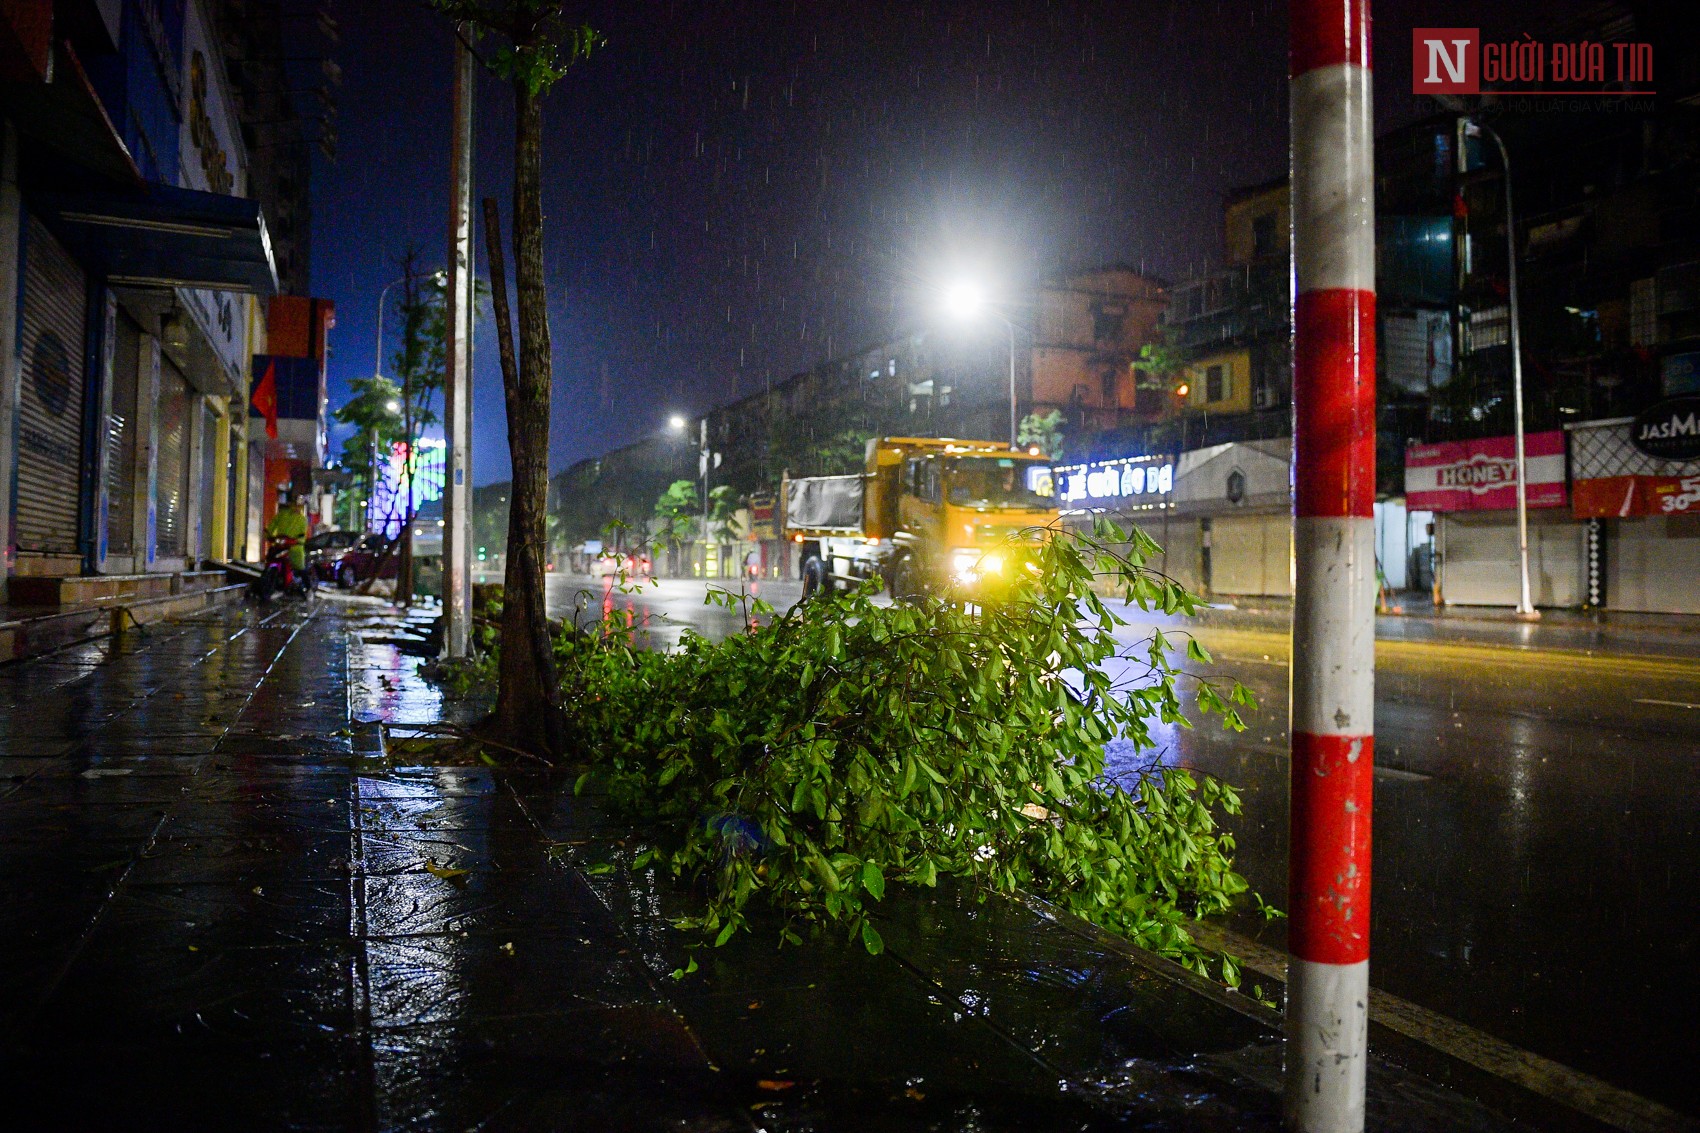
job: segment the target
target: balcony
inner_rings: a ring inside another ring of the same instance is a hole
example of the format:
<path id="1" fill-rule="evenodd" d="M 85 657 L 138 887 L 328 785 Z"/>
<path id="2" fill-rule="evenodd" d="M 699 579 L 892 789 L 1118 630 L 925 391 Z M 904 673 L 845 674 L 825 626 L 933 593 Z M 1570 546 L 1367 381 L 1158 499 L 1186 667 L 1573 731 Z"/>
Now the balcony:
<path id="1" fill-rule="evenodd" d="M 1285 258 L 1273 258 L 1229 268 L 1177 286 L 1171 292 L 1171 303 L 1167 319 L 1172 344 L 1181 348 L 1202 348 L 1238 342 L 1284 331 L 1289 321 L 1288 265 Z"/>

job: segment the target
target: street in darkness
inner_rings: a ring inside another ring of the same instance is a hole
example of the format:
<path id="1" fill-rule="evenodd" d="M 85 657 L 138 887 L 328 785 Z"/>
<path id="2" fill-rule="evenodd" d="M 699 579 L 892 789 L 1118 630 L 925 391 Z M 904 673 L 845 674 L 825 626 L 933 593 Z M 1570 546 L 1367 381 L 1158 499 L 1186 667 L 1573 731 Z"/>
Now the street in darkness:
<path id="1" fill-rule="evenodd" d="M 1299 0 L 624 4 L 554 0 L 10 0 L 0 5 L 0 1131 L 498 1133 L 1700 1133 L 1700 47 L 1689 0 Z"/>

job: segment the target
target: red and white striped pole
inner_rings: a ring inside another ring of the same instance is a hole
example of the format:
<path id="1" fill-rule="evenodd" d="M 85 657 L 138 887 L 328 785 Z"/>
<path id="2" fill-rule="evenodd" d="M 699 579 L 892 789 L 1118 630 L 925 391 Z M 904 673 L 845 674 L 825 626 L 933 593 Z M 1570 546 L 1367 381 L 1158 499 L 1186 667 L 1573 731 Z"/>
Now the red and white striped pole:
<path id="1" fill-rule="evenodd" d="M 1291 1127 L 1310 1133 L 1358 1133 L 1364 1125 L 1367 1028 L 1374 680 L 1374 558 L 1375 412 L 1373 144 L 1368 0 L 1292 0 L 1290 7 L 1291 198 L 1294 276 L 1294 594 L 1291 722 L 1290 935 L 1286 1017 L 1286 1114 Z"/>

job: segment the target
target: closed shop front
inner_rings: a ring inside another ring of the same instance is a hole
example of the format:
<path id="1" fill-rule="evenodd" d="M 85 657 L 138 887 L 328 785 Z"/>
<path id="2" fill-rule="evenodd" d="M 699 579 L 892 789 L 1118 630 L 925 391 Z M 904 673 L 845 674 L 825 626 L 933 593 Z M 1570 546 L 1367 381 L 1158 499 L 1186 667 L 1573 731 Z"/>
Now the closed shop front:
<path id="1" fill-rule="evenodd" d="M 1438 517 L 1443 597 L 1448 604 L 1503 606 L 1516 606 L 1519 595 L 1517 530 L 1515 512 L 1456 512 Z M 1583 600 L 1583 525 L 1560 511 L 1530 511 L 1528 518 L 1528 552 L 1532 601 L 1538 606 L 1579 606 Z"/>
<path id="2" fill-rule="evenodd" d="M 105 431 L 106 454 L 105 477 L 107 555 L 126 556 L 134 555 L 136 466 L 139 429 L 137 390 L 141 363 L 141 328 L 121 309 L 115 319 L 113 353 L 113 377 Z"/>
<path id="3" fill-rule="evenodd" d="M 1206 594 L 1239 597 L 1290 597 L 1292 593 L 1291 552 L 1290 440 L 1280 438 L 1260 441 L 1227 443 L 1180 453 L 1175 479 L 1175 501 L 1178 514 L 1170 521 L 1172 528 L 1189 522 L 1193 530 L 1176 538 L 1174 550 L 1180 566 L 1190 557 L 1197 563 L 1195 587 Z"/>
<path id="4" fill-rule="evenodd" d="M 224 421 L 205 398 L 197 398 L 201 423 L 200 432 L 197 507 L 199 517 L 197 542 L 190 553 L 197 557 L 222 557 L 223 552 L 210 546 L 216 526 L 214 513 L 219 510 L 218 498 L 224 486 L 216 462 L 219 446 L 216 439 Z"/>
<path id="5" fill-rule="evenodd" d="M 1598 596 L 1606 609 L 1659 613 L 1700 613 L 1700 433 L 1694 426 L 1700 415 L 1700 396 L 1672 398 L 1649 408 L 1641 417 L 1582 422 L 1570 427 L 1575 515 L 1602 524 L 1603 592 Z"/>
<path id="6" fill-rule="evenodd" d="M 1204 582 L 1202 570 L 1202 536 L 1200 520 L 1189 517 L 1183 518 L 1164 515 L 1160 517 L 1142 517 L 1134 522 L 1163 547 L 1163 554 L 1152 560 L 1150 565 L 1196 593 L 1202 590 Z"/>
<path id="7" fill-rule="evenodd" d="M 85 331 L 87 287 L 83 271 L 45 227 L 33 217 L 28 221 L 25 243 L 25 291 L 22 306 L 20 388 L 17 421 L 16 542 L 19 555 L 59 558 L 65 570 L 74 570 L 78 560 L 79 478 L 85 381 Z"/>
<path id="8" fill-rule="evenodd" d="M 1700 514 L 1607 520 L 1605 604 L 1611 609 L 1663 613 L 1700 614 Z"/>
<path id="9" fill-rule="evenodd" d="M 1517 527 L 1517 466 L 1513 436 L 1500 436 L 1408 446 L 1406 454 L 1405 505 L 1413 512 L 1435 512 L 1440 599 L 1447 604 L 1516 607 L 1520 598 Z M 1567 513 L 1566 438 L 1560 430 L 1526 434 L 1525 449 L 1530 597 L 1535 606 L 1579 606 L 1584 599 L 1584 528 Z"/>
<path id="10" fill-rule="evenodd" d="M 190 525 L 187 513 L 190 442 L 190 414 L 193 407 L 189 386 L 180 369 L 167 357 L 162 357 L 157 417 L 157 457 L 154 492 L 155 540 L 155 559 L 178 558 L 184 555 Z"/>
<path id="11" fill-rule="evenodd" d="M 1292 592 L 1291 567 L 1291 519 L 1285 514 L 1270 515 L 1218 515 L 1211 520 L 1209 585 L 1211 593 L 1238 596 L 1290 596 Z"/>

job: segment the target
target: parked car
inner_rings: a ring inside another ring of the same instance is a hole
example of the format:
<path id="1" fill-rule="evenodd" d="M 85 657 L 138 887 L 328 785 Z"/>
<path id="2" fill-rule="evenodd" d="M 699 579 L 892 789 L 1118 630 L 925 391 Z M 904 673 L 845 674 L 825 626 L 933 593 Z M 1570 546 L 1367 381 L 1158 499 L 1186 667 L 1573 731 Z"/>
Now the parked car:
<path id="1" fill-rule="evenodd" d="M 373 576 L 388 579 L 395 579 L 399 564 L 398 556 L 394 554 L 385 557 L 384 553 L 391 540 L 380 534 L 366 534 L 341 554 L 336 563 L 334 577 L 338 586 L 344 589 L 352 589 Z"/>
<path id="2" fill-rule="evenodd" d="M 337 578 L 339 559 L 360 537 L 358 532 L 343 530 L 323 530 L 311 535 L 305 542 L 306 565 L 309 576 L 316 582 L 335 582 Z"/>

